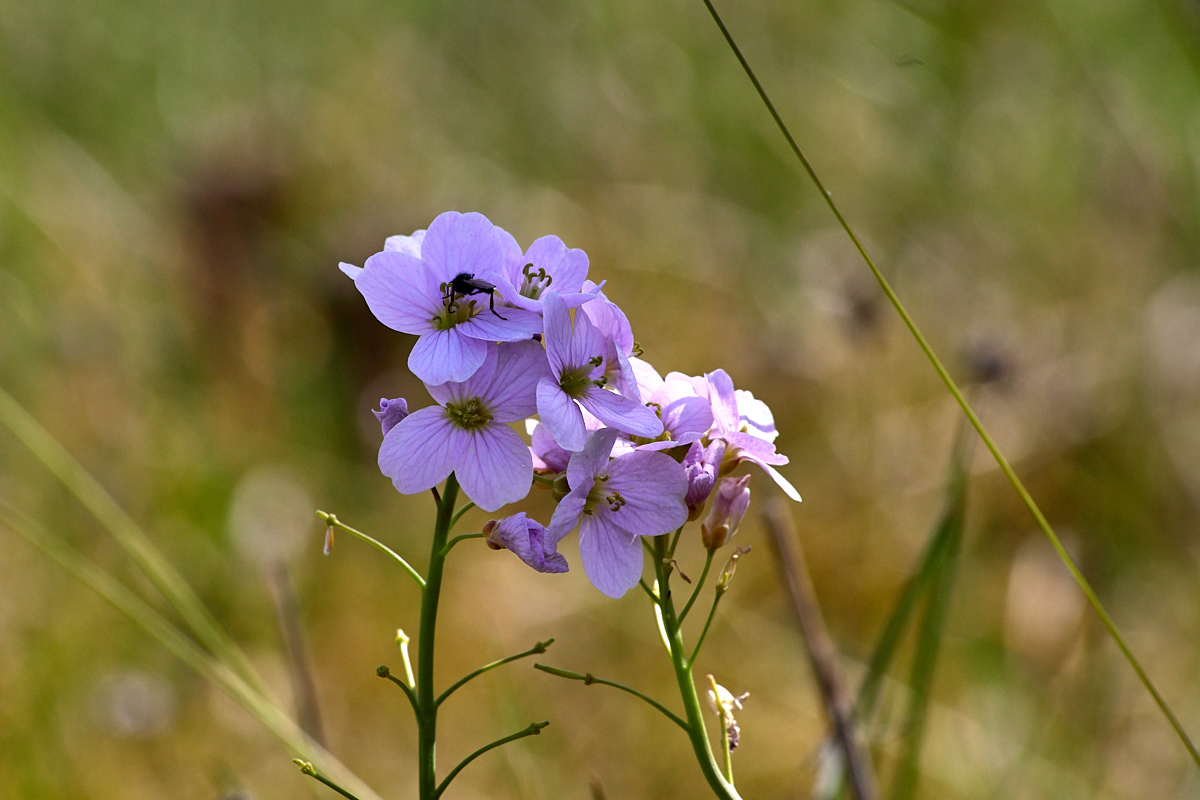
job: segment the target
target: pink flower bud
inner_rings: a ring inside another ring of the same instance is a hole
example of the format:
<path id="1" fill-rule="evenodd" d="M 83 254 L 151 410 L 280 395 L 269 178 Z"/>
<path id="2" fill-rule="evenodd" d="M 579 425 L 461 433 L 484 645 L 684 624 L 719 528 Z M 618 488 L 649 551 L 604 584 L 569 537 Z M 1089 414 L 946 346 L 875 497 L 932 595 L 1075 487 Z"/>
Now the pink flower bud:
<path id="1" fill-rule="evenodd" d="M 709 514 L 702 524 L 702 541 L 707 549 L 716 550 L 735 534 L 748 508 L 750 499 L 749 475 L 744 475 L 737 478 L 729 477 L 722 478 L 718 485 Z"/>

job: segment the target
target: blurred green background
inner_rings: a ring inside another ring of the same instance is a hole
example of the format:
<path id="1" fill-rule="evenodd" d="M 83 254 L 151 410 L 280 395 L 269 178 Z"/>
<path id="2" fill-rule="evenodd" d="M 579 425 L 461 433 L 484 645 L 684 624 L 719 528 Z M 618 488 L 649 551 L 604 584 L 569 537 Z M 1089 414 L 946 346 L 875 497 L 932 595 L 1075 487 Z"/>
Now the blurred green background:
<path id="1" fill-rule="evenodd" d="M 399 497 L 374 465 L 380 432 L 368 409 L 382 396 L 429 402 L 404 365 L 413 340 L 377 324 L 336 262 L 362 263 L 390 235 L 425 227 L 441 210 L 481 211 L 525 245 L 548 232 L 585 251 L 657 368 L 699 373 L 721 367 L 773 407 L 803 502 L 792 509 L 832 634 L 853 683 L 937 515 L 957 411 L 772 126 L 699 0 L 660 2 L 149 2 L 145 0 L 0 0 L 0 383 L 79 457 L 163 549 L 285 698 L 291 689 L 267 573 L 287 563 L 307 630 L 330 749 L 388 798 L 414 794 L 414 727 L 402 695 L 373 675 L 376 664 L 399 665 L 394 629 L 416 630 L 417 593 L 395 566 L 346 536 L 327 559 L 313 508 L 330 510 L 423 565 L 433 509 L 428 497 Z M 1192 1 L 871 2 L 721 3 L 727 22 L 827 184 L 953 372 L 976 389 L 982 415 L 1191 733 L 1200 733 L 1200 11 Z M 999 473 L 976 448 L 966 538 L 936 679 L 920 788 L 924 798 L 1172 798 L 1200 795 L 1200 776 Z M 259 724 L 39 552 L 3 530 L 0 556 L 0 798 L 328 797 Z M 446 706 L 439 748 L 444 770 L 483 743 L 544 718 L 547 731 L 482 758 L 460 776 L 446 797 L 588 798 L 593 775 L 612 799 L 706 796 L 683 735 L 632 698 L 539 674 L 523 661 L 475 682 Z M 586 584 L 572 537 L 569 575 L 541 576 L 475 542 L 452 555 L 439 644 L 443 681 L 555 635 L 546 662 L 629 682 L 676 705 L 649 606 L 637 591 L 611 602 Z M 735 770 L 745 798 L 808 798 L 826 728 L 762 528 L 751 520 L 735 542 L 750 545 L 698 667 L 748 698 Z M 90 516 L 8 432 L 0 429 L 0 493 L 140 591 L 149 586 Z M 885 780 L 903 737 L 895 715 L 869 732 Z M 700 571 L 696 541 L 682 549 L 684 571 Z M 905 651 L 887 702 L 904 698 Z M 759 474 L 751 485 L 759 501 L 776 490 Z M 545 496 L 523 507 L 548 519 Z"/>

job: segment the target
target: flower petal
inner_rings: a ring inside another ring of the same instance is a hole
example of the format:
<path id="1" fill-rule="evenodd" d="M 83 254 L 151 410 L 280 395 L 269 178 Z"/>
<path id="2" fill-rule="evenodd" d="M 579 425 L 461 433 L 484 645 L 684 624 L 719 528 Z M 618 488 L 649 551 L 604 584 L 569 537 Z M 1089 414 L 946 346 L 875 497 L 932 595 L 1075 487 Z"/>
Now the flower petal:
<path id="1" fill-rule="evenodd" d="M 432 321 L 440 310 L 440 295 L 426 268 L 421 261 L 407 254 L 393 251 L 384 251 L 369 257 L 363 270 L 354 276 L 355 284 L 375 316 L 386 326 L 402 332 L 419 335 L 434 330 Z"/>
<path id="2" fill-rule="evenodd" d="M 478 397 L 484 401 L 495 422 L 511 422 L 530 416 L 537 408 L 536 392 L 540 379 L 549 378 L 549 371 L 543 347 L 535 340 L 488 346 L 498 352 L 495 369 L 485 375 L 483 368 L 465 383 L 464 392 L 469 395 Z"/>
<path id="3" fill-rule="evenodd" d="M 610 478 L 606 485 L 607 490 L 620 493 L 626 502 L 619 510 L 608 514 L 613 523 L 632 533 L 639 535 L 660 535 L 674 530 L 687 521 L 688 513 L 684 500 L 689 485 L 684 468 L 669 456 L 657 452 L 636 451 L 612 460 L 607 467 Z"/>
<path id="4" fill-rule="evenodd" d="M 568 465 L 567 478 L 572 491 L 586 482 L 593 481 L 596 475 L 602 473 L 609 464 L 609 457 L 619 432 L 611 428 L 603 428 L 591 434 L 582 450 L 573 455 Z"/>
<path id="5" fill-rule="evenodd" d="M 579 400 L 581 405 L 608 425 L 627 433 L 653 439 L 663 433 L 663 423 L 654 411 L 647 407 L 613 392 L 594 387 L 588 390 Z"/>
<path id="6" fill-rule="evenodd" d="M 476 505 L 487 511 L 494 511 L 507 504 L 522 500 L 529 492 L 532 484 L 533 464 L 528 448 L 518 435 L 506 425 L 493 423 L 466 432 L 465 450 L 462 454 L 455 472 L 465 492 Z"/>
<path id="7" fill-rule="evenodd" d="M 440 406 L 430 406 L 414 412 L 395 425 L 385 437 L 379 452 L 379 465 L 382 473 L 392 479 L 394 487 L 403 494 L 416 494 L 434 487 L 447 478 L 454 469 L 466 443 L 465 436 L 453 426 Z"/>
<path id="8" fill-rule="evenodd" d="M 627 533 L 608 523 L 603 513 L 585 517 L 581 523 L 579 541 L 581 559 L 585 573 L 592 584 L 605 595 L 618 599 L 638 583 L 642 572 L 644 559 L 641 544 L 637 536 Z"/>
<path id="9" fill-rule="evenodd" d="M 419 338 L 409 356 L 408 365 L 411 371 L 425 383 L 434 385 L 450 382 L 464 382 L 474 374 L 482 364 L 487 354 L 487 342 L 463 336 L 455 329 L 426 333 Z"/>
<path id="10" fill-rule="evenodd" d="M 457 212 L 445 212 L 437 217 L 431 224 L 421 245 L 421 258 L 428 267 L 436 283 L 447 282 L 465 272 L 482 278 L 481 273 L 499 272 L 503 269 L 504 253 L 499 237 L 490 221 L 480 213 L 461 214 Z"/>
<path id="11" fill-rule="evenodd" d="M 558 236 L 548 235 L 535 240 L 526 252 L 522 263 L 517 269 L 517 275 L 512 276 L 515 281 L 521 280 L 520 269 L 527 263 L 532 263 L 534 269 L 543 268 L 552 276 L 552 287 L 560 296 L 579 292 L 588 272 L 588 257 L 582 249 L 568 249 Z"/>
<path id="12" fill-rule="evenodd" d="M 537 410 L 542 422 L 558 444 L 565 449 L 571 451 L 578 451 L 583 449 L 587 441 L 587 432 L 581 411 L 572 399 L 565 393 L 553 378 L 543 377 L 537 385 L 536 398 Z"/>
<path id="13" fill-rule="evenodd" d="M 488 341 L 500 341 L 509 342 L 530 339 L 535 335 L 543 333 L 544 325 L 542 317 L 535 312 L 519 308 L 500 306 L 494 314 L 489 308 L 489 301 L 484 294 L 473 299 L 481 310 L 468 320 L 458 324 L 455 328 L 464 335 Z"/>

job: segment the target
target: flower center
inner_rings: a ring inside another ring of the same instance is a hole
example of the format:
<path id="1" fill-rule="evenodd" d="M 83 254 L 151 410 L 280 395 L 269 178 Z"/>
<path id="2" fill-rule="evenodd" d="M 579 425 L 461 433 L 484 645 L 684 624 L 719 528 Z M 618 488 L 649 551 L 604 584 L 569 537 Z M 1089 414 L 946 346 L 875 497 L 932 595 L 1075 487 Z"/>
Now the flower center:
<path id="1" fill-rule="evenodd" d="M 466 430 L 470 430 L 481 427 L 492 421 L 493 416 L 479 398 L 472 398 L 462 403 L 448 403 L 445 407 L 447 417 L 455 424 Z"/>
<path id="2" fill-rule="evenodd" d="M 569 397 L 578 398 L 584 395 L 588 389 L 594 387 L 603 388 L 608 380 L 604 377 L 594 380 L 589 377 L 594 370 L 603 364 L 603 356 L 595 356 L 583 364 L 571 370 L 567 370 L 562 373 L 559 382 L 560 387 Z"/>
<path id="3" fill-rule="evenodd" d="M 673 441 L 673 434 L 664 426 L 663 433 L 654 438 L 647 438 L 634 435 L 630 435 L 630 439 L 636 446 L 658 441 Z M 661 404 L 653 402 L 647 402 L 645 405 L 653 410 L 661 422 L 663 419 L 663 410 Z"/>
<path id="4" fill-rule="evenodd" d="M 463 322 L 467 321 L 484 309 L 477 307 L 477 300 L 473 298 L 468 300 L 466 295 L 456 292 L 451 283 L 442 283 L 439 287 L 443 294 L 441 307 L 431 320 L 435 330 L 448 330 Z"/>
<path id="5" fill-rule="evenodd" d="M 522 270 L 523 279 L 519 290 L 520 294 L 534 300 L 538 299 L 541 295 L 551 284 L 553 278 L 541 267 L 534 271 L 534 265 L 530 263 L 524 266 Z"/>
<path id="6" fill-rule="evenodd" d="M 597 506 L 606 505 L 611 512 L 618 512 L 627 502 L 619 491 L 607 491 L 605 485 L 611 477 L 608 473 L 596 476 L 594 486 L 589 493 L 582 513 L 590 516 L 594 514 Z"/>

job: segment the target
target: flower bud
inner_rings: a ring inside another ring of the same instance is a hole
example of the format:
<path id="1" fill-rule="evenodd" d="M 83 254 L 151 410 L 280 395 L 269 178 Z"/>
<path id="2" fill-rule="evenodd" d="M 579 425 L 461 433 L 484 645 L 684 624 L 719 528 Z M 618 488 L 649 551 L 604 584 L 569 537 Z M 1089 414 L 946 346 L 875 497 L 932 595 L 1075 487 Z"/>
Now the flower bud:
<path id="1" fill-rule="evenodd" d="M 728 477 L 722 478 L 718 486 L 711 509 L 701 528 L 703 545 L 711 551 L 719 548 L 731 537 L 735 534 L 748 508 L 750 499 L 749 474 L 736 478 Z"/>
<path id="2" fill-rule="evenodd" d="M 717 439 L 704 448 L 698 440 L 691 444 L 682 462 L 688 479 L 688 490 L 684 500 L 689 509 L 689 519 L 693 521 L 698 518 L 705 503 L 716 484 L 717 472 L 725 453 L 726 444 L 723 440 Z"/>
<path id="3" fill-rule="evenodd" d="M 384 437 L 398 423 L 410 414 L 406 400 L 401 398 L 390 400 L 381 397 L 379 411 L 371 411 L 380 423 Z"/>

